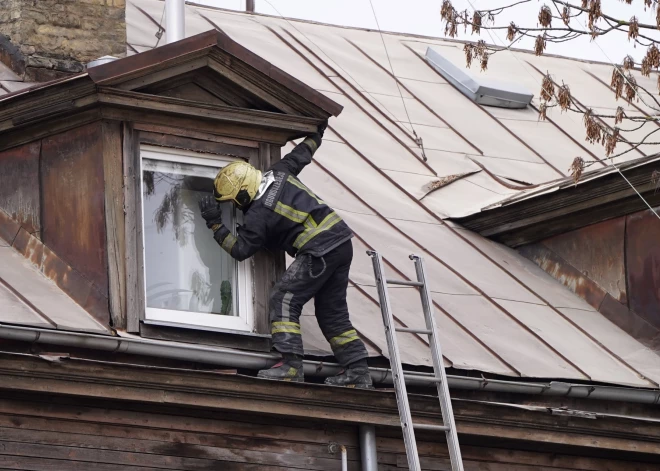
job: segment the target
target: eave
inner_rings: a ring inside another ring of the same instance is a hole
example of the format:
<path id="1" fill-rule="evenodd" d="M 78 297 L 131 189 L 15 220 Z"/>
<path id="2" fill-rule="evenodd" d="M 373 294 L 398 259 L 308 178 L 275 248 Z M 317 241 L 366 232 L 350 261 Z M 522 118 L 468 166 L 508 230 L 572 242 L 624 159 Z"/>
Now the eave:
<path id="1" fill-rule="evenodd" d="M 647 203 L 652 206 L 660 206 L 660 193 L 653 177 L 653 171 L 660 171 L 660 155 L 655 155 L 617 165 L 618 170 L 612 166 L 599 170 L 584 173 L 577 184 L 570 178 L 559 180 L 530 191 L 519 194 L 484 209 L 480 212 L 461 218 L 455 218 L 454 221 L 475 232 L 512 247 L 520 246 L 606 220 L 643 210 L 648 209 Z"/>

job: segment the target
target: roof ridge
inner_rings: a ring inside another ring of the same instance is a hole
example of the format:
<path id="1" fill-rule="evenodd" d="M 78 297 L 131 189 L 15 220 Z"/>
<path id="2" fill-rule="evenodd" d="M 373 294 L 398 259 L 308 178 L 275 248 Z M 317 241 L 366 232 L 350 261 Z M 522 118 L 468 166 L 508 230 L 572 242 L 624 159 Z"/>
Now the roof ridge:
<path id="1" fill-rule="evenodd" d="M 186 4 L 195 8 L 218 11 L 241 16 L 257 16 L 293 22 L 332 27 L 351 30 L 379 33 L 378 29 L 353 26 L 340 25 L 311 20 L 281 16 L 255 12 L 246 12 L 206 5 L 186 0 Z M 448 38 L 419 34 L 381 30 L 380 33 L 390 35 L 439 41 L 455 44 L 462 44 L 473 43 L 476 41 Z M 557 54 L 548 54 L 544 53 L 543 57 L 563 59 L 581 63 L 612 66 L 611 62 L 574 58 Z M 509 48 L 498 45 L 490 44 L 490 46 L 504 50 L 506 49 L 511 51 L 535 55 L 534 51 L 530 49 L 514 48 Z M 158 0 L 163 2 L 166 0 Z"/>

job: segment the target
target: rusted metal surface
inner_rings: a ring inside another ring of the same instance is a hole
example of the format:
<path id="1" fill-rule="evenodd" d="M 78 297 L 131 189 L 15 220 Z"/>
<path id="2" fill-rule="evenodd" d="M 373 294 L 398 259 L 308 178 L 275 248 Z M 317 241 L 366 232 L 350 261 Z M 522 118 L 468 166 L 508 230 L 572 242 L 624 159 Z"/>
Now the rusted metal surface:
<path id="1" fill-rule="evenodd" d="M 29 232 L 36 232 L 40 230 L 39 176 L 39 165 L 40 141 L 0 152 L 0 208 L 4 209 L 12 218 Z"/>
<path id="2" fill-rule="evenodd" d="M 597 284 L 621 303 L 627 304 L 626 289 L 626 280 L 624 255 L 625 217 L 619 217 L 543 240 L 541 243 L 580 272 L 581 276 L 588 278 Z"/>
<path id="3" fill-rule="evenodd" d="M 102 135 L 100 123 L 95 123 L 47 138 L 43 140 L 41 168 L 42 186 L 42 241 L 65 261 L 95 284 L 107 298 L 108 288 L 105 231 L 104 186 L 102 148 Z"/>
<path id="4" fill-rule="evenodd" d="M 109 320 L 108 297 L 102 293 L 99 288 L 60 258 L 39 239 L 22 228 L 14 240 L 13 248 L 17 251 L 29 262 L 51 280 L 72 299 L 103 325 L 108 325 Z"/>
<path id="5" fill-rule="evenodd" d="M 652 211 L 648 210 L 627 216 L 626 235 L 626 249 L 625 253 L 627 273 L 629 307 L 635 312 L 657 328 L 660 328 L 660 221 Z"/>
<path id="6" fill-rule="evenodd" d="M 608 319 L 631 336 L 656 353 L 660 353 L 660 330 L 616 300 L 611 295 L 606 294 L 600 307 L 599 311 Z"/>
<path id="7" fill-rule="evenodd" d="M 545 271 L 569 289 L 585 300 L 595 309 L 599 308 L 606 294 L 604 290 L 593 281 L 584 275 L 566 260 L 541 243 L 524 245 L 518 248 L 518 252 L 538 265 Z"/>
<path id="8" fill-rule="evenodd" d="M 95 67 L 90 69 L 89 73 L 91 78 L 97 83 L 108 83 L 139 70 L 143 73 L 150 69 L 161 70 L 167 62 L 176 62 L 184 55 L 197 53 L 217 47 L 252 67 L 311 103 L 329 115 L 337 116 L 342 112 L 343 107 L 303 83 L 250 51 L 219 31 L 209 31 L 136 55 Z"/>
<path id="9" fill-rule="evenodd" d="M 0 209 L 0 245 L 4 246 L 8 246 L 12 244 L 18 233 L 20 229 L 20 225 L 9 216 L 4 210 Z"/>

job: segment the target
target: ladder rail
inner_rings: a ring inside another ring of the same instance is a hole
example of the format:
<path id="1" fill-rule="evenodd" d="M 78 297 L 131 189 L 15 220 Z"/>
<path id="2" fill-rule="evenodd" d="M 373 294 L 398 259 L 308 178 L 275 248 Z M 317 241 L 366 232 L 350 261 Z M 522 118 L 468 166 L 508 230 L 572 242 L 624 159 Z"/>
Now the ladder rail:
<path id="1" fill-rule="evenodd" d="M 393 379 L 406 451 L 408 466 L 411 471 L 421 471 L 420 463 L 407 393 L 396 335 L 393 316 L 387 288 L 387 281 L 384 275 L 382 259 L 381 255 L 372 251 L 367 253 L 371 256 L 379 295 L 381 309 L 387 340 Z"/>
<path id="2" fill-rule="evenodd" d="M 452 466 L 452 471 L 463 471 L 464 469 L 460 448 L 457 435 L 454 416 L 447 381 L 446 371 L 445 371 L 441 346 L 438 336 L 431 294 L 426 275 L 424 260 L 420 256 L 411 255 L 410 259 L 414 261 L 415 268 L 417 276 L 417 280 L 421 285 L 419 290 L 427 329 L 433 333 L 429 337 L 434 368 L 435 377 L 442 379 L 436 383 L 444 424 L 450 424 L 446 433 L 450 459 Z"/>

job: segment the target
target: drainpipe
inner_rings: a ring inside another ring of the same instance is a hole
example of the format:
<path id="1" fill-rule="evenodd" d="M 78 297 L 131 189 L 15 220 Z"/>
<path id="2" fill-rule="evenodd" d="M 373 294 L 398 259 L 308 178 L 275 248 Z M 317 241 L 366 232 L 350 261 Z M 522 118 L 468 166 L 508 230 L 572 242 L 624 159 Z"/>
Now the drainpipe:
<path id="1" fill-rule="evenodd" d="M 340 445 L 341 454 L 342 470 L 343 471 L 348 471 L 347 451 L 346 447 L 344 445 Z"/>
<path id="2" fill-rule="evenodd" d="M 359 437 L 362 469 L 362 471 L 378 471 L 377 460 L 377 451 L 375 427 L 376 426 L 363 424 L 359 426 Z"/>
<path id="3" fill-rule="evenodd" d="M 120 337 L 8 325 L 0 324 L 0 339 L 91 349 L 114 352 L 191 361 L 235 368 L 256 369 L 268 368 L 281 359 L 278 354 L 256 353 L 207 346 L 152 340 L 135 337 Z M 586 398 L 660 405 L 660 390 L 639 389 L 611 386 L 573 384 L 553 381 L 548 383 L 493 380 L 481 378 L 447 375 L 449 389 L 480 390 L 498 392 Z M 342 369 L 340 365 L 313 361 L 304 361 L 304 375 L 325 377 L 337 374 Z M 405 372 L 405 383 L 410 386 L 437 387 L 431 373 Z M 369 368 L 374 384 L 385 385 L 393 385 L 391 370 L 383 368 Z"/>
<path id="4" fill-rule="evenodd" d="M 185 0 L 166 0 L 165 10 L 166 22 L 166 26 L 167 44 L 181 40 L 185 38 Z"/>

